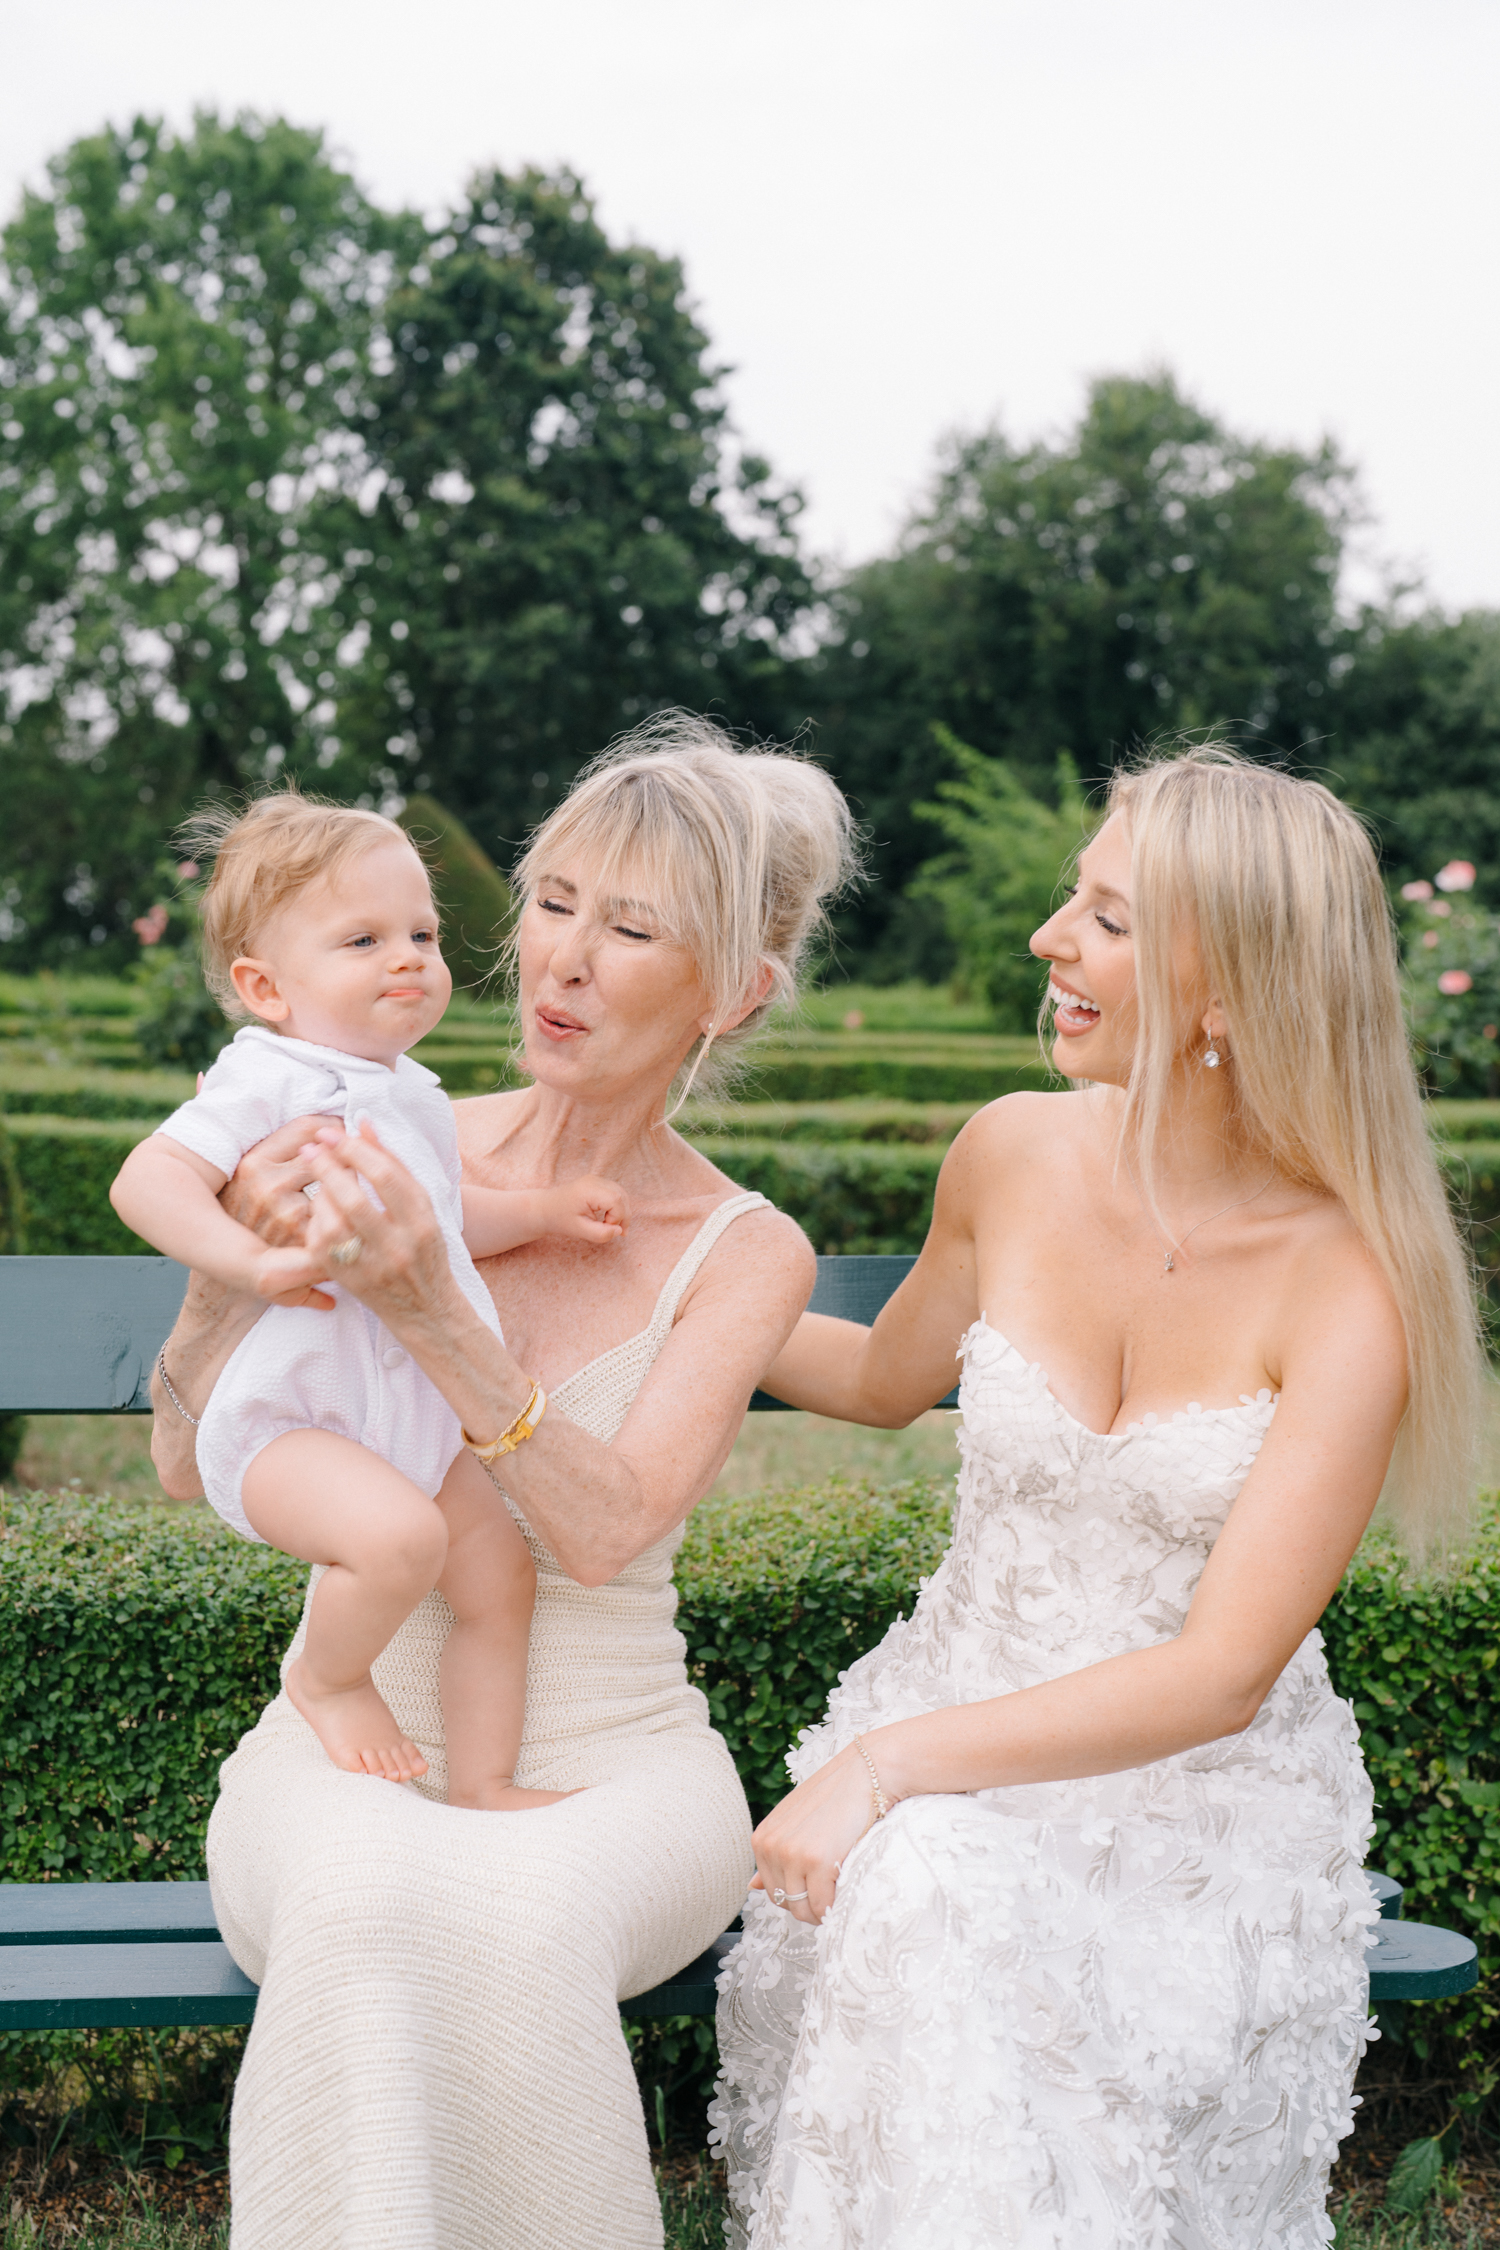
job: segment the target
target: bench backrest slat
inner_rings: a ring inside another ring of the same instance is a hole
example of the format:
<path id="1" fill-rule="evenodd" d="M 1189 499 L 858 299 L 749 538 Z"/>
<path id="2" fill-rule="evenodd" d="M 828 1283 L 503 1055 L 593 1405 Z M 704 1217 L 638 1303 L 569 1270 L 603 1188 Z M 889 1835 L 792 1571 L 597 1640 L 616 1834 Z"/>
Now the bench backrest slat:
<path id="1" fill-rule="evenodd" d="M 0 1257 L 0 1410 L 35 1414 L 149 1412 L 148 1382 L 156 1356 L 180 1309 L 188 1275 L 183 1267 L 164 1257 Z M 916 1262 L 911 1256 L 820 1256 L 810 1310 L 869 1323 Z M 755 1408 L 783 1410 L 780 1402 L 756 1393 Z"/>
<path id="2" fill-rule="evenodd" d="M 155 1358 L 179 1311 L 187 1282 L 187 1270 L 168 1258 L 147 1256 L 50 1257 L 0 1257 L 0 1410 L 36 1413 L 99 1413 L 149 1410 L 147 1383 Z"/>

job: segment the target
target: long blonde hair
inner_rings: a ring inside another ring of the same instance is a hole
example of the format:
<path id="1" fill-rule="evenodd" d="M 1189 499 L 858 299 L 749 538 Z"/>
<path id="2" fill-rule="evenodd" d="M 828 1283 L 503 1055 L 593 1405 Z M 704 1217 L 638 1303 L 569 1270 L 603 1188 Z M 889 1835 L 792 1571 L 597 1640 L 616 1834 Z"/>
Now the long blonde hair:
<path id="1" fill-rule="evenodd" d="M 826 902 L 848 882 L 856 867 L 853 814 L 828 773 L 790 751 L 743 751 L 712 721 L 681 711 L 663 711 L 612 744 L 583 770 L 569 795 L 536 829 L 510 880 L 522 900 L 572 852 L 586 857 L 603 889 L 619 886 L 650 901 L 694 961 L 709 1004 L 712 1027 L 706 1040 L 695 1042 L 676 1108 L 694 1085 L 700 1094 L 722 1091 L 741 1052 L 776 1006 L 792 1003 L 810 942 L 826 924 Z M 729 1021 L 765 980 L 764 994 L 737 1025 Z"/>
<path id="2" fill-rule="evenodd" d="M 1410 1390 L 1387 1491 L 1402 1540 L 1415 1555 L 1452 1549 L 1462 1538 L 1473 1497 L 1482 1361 L 1471 1268 L 1450 1211 L 1426 1125 L 1404 1025 L 1395 931 L 1372 847 L 1358 819 L 1326 789 L 1207 744 L 1115 775 L 1107 805 L 1129 828 L 1139 1030 L 1125 1105 L 1125 1133 L 1149 1177 L 1164 1140 L 1173 1080 L 1210 992 L 1224 1011 L 1236 1126 L 1287 1178 L 1337 1196 L 1389 1284 L 1405 1327 Z M 1173 945 L 1185 930 L 1195 934 L 1204 975 L 1201 993 L 1183 991 Z"/>

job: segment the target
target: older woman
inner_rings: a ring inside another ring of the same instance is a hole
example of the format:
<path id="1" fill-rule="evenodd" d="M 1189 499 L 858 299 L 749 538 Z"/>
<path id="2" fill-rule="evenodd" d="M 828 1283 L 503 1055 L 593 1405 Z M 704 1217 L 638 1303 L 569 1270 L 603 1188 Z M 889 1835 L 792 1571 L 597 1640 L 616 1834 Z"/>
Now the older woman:
<path id="1" fill-rule="evenodd" d="M 449 1613 L 435 1594 L 405 1624 L 376 1666 L 377 1684 L 429 1767 L 413 1789 L 337 1771 L 284 1695 L 225 1763 L 208 1845 L 216 1912 L 232 1953 L 263 1988 L 234 2103 L 231 2155 L 236 2250 L 548 2250 L 627 2250 L 661 2243 L 659 2207 L 617 2002 L 673 1973 L 721 1931 L 740 1903 L 751 1862 L 747 1808 L 731 1761 L 685 1671 L 670 1569 L 686 1516 L 722 1467 L 752 1390 L 807 1302 L 814 1262 L 799 1229 L 692 1151 L 664 1121 L 669 1092 L 687 1066 L 699 1072 L 791 989 L 802 948 L 848 865 L 848 810 L 825 775 L 786 755 L 740 754 L 709 728 L 682 721 L 601 760 L 535 836 L 520 868 L 519 1012 L 531 1085 L 458 1105 L 466 1176 L 513 1189 L 604 1170 L 627 1188 L 634 1217 L 624 1241 L 606 1248 L 545 1239 L 486 1267 L 506 1341 L 486 1329 L 453 1281 L 429 1204 L 408 1173 L 368 1140 L 317 1150 L 293 1127 L 241 1167 L 237 1209 L 274 1240 L 309 1212 L 302 1188 L 321 1183 L 308 1242 L 318 1248 L 357 1231 L 365 1247 L 338 1277 L 372 1307 L 481 1441 L 520 1418 L 537 1381 L 551 1402 L 535 1433 L 503 1461 L 505 1495 L 533 1549 L 539 1578 L 519 1782 L 576 1793 L 545 1809 L 502 1814 L 446 1805 L 437 1669 Z M 176 1397 L 194 1414 L 257 1309 L 195 1286 L 165 1356 Z M 165 1398 L 158 1406 L 157 1465 L 174 1495 L 195 1491 L 190 1429 Z"/>

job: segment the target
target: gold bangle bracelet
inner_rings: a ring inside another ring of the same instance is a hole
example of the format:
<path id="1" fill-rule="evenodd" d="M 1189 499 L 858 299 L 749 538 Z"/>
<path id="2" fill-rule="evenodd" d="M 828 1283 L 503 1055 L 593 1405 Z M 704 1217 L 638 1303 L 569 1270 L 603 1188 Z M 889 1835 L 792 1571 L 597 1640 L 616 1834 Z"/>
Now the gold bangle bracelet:
<path id="1" fill-rule="evenodd" d="M 463 1442 L 481 1464 L 487 1466 L 500 1457 L 513 1451 L 534 1433 L 546 1410 L 548 1397 L 539 1384 L 533 1381 L 530 1395 L 523 1409 L 495 1440 L 485 1443 L 478 1442 L 466 1429 L 461 1427 Z"/>

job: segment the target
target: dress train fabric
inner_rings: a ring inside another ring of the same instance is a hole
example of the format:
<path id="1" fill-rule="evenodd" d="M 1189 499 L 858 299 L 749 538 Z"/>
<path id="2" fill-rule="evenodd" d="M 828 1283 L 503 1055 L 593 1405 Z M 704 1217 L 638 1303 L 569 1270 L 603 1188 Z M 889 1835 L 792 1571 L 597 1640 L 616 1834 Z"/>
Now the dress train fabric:
<path id="1" fill-rule="evenodd" d="M 846 1862 L 834 1909 L 816 1930 L 751 1894 L 744 1938 L 720 1978 L 721 2081 L 712 2115 L 729 2170 L 736 2250 L 1312 2250 L 1333 2240 L 1325 2209 L 1328 2168 L 1351 2124 L 1352 2078 L 1368 2037 L 1365 1947 L 1376 1912 L 1361 1870 L 1373 1809 L 1351 1708 L 1332 1693 L 1316 1631 L 1302 1643 L 1248 1731 L 1136 1770 L 1080 1781 L 908 1800 L 866 1833 Z M 1275 1410 L 1270 1394 L 1099 1435 L 1067 1414 L 1035 1368 L 981 1319 L 965 1340 L 958 1506 L 952 1547 L 906 1619 L 852 1667 L 787 1761 L 799 1781 L 864 1731 L 908 1715 L 997 1696 L 1172 1637 Z"/>

